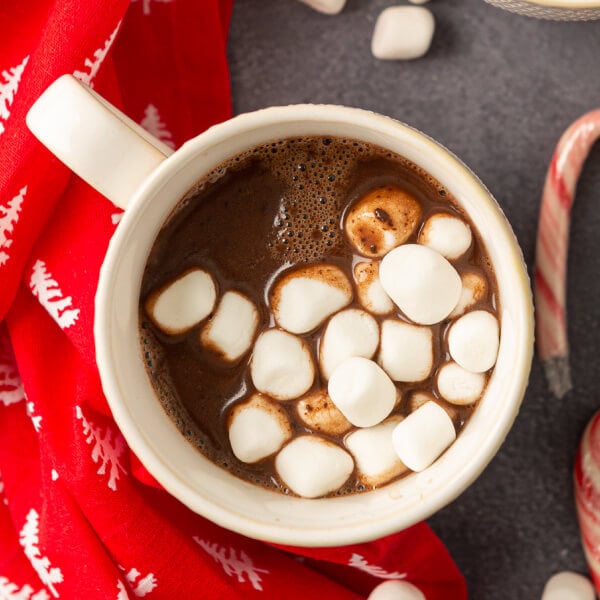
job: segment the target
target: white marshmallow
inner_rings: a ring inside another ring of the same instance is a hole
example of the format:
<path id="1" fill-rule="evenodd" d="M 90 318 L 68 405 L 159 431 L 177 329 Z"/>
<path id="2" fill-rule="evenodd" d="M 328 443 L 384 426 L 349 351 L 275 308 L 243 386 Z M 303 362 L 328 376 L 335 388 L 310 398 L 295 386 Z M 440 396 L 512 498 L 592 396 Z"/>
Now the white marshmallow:
<path id="1" fill-rule="evenodd" d="M 315 264 L 287 273 L 275 284 L 270 293 L 270 304 L 277 324 L 288 331 L 298 334 L 306 333 L 316 328 L 328 317 L 350 303 L 353 294 L 351 284 L 345 274 L 337 266 L 324 264 Z"/>
<path id="2" fill-rule="evenodd" d="M 394 428 L 392 436 L 393 447 L 401 460 L 409 469 L 419 472 L 431 465 L 456 439 L 456 432 L 452 421 L 444 409 L 434 402 L 428 402 L 408 416 Z"/>
<path id="3" fill-rule="evenodd" d="M 359 427 L 368 427 L 378 424 L 389 415 L 396 402 L 396 387 L 388 376 L 374 361 L 361 357 L 351 357 L 342 362 L 333 372 L 328 384 L 329 395 L 337 407 L 352 424 Z"/>
<path id="4" fill-rule="evenodd" d="M 412 392 L 409 397 L 407 405 L 409 412 L 414 412 L 421 406 L 430 401 L 437 403 L 445 410 L 453 422 L 458 424 L 460 421 L 460 415 L 457 409 L 452 405 L 442 400 L 439 400 L 434 397 L 432 393 L 424 391 L 417 391 Z"/>
<path id="5" fill-rule="evenodd" d="M 238 291 L 228 291 L 222 297 L 214 316 L 203 329 L 200 336 L 201 343 L 207 347 L 227 361 L 233 362 L 239 359 L 250 349 L 259 321 L 258 311 L 254 303 Z"/>
<path id="6" fill-rule="evenodd" d="M 318 11 L 322 13 L 332 15 L 340 13 L 344 7 L 346 0 L 300 0 L 300 1 Z"/>
<path id="7" fill-rule="evenodd" d="M 377 262 L 358 262 L 354 268 L 354 276 L 358 299 L 361 304 L 365 309 L 374 314 L 381 315 L 389 314 L 394 308 L 394 304 L 383 288 L 379 279 L 379 266 Z"/>
<path id="8" fill-rule="evenodd" d="M 370 486 L 382 485 L 408 469 L 397 456 L 392 443 L 392 433 L 397 424 L 403 419 L 399 416 L 392 416 L 376 426 L 357 429 L 345 437 L 345 445 L 354 457 L 359 479 L 364 484 Z"/>
<path id="9" fill-rule="evenodd" d="M 296 408 L 299 418 L 314 432 L 323 433 L 331 435 L 340 435 L 350 430 L 353 426 L 344 416 L 335 405 L 329 396 L 326 389 L 321 389 L 309 394 L 298 401 Z"/>
<path id="10" fill-rule="evenodd" d="M 296 398 L 307 392 L 313 383 L 315 372 L 313 363 L 309 349 L 301 339 L 288 333 L 275 329 L 271 329 L 262 333 L 258 338 L 254 346 L 250 367 L 251 378 L 256 388 L 260 391 L 279 400 L 287 400 Z"/>
<path id="11" fill-rule="evenodd" d="M 383 322 L 381 330 L 381 340 L 378 363 L 394 381 L 411 382 L 422 381 L 429 376 L 433 367 L 434 354 L 432 330 L 428 327 L 419 326 L 392 319 L 388 319 Z"/>
<path id="12" fill-rule="evenodd" d="M 448 346 L 451 357 L 463 368 L 476 373 L 485 372 L 495 365 L 499 347 L 499 325 L 495 316 L 483 309 L 470 312 L 459 318 L 451 325 L 448 335 Z"/>
<path id="13" fill-rule="evenodd" d="M 588 578 L 575 572 L 563 571 L 552 576 L 547 582 L 543 591 L 541 600 L 595 600 L 596 596 L 593 584 Z"/>
<path id="14" fill-rule="evenodd" d="M 428 218 L 420 231 L 418 241 L 423 244 L 437 251 L 449 260 L 454 260 L 460 257 L 471 247 L 472 235 L 470 227 L 467 223 L 458 217 L 445 213 L 436 213 Z"/>
<path id="15" fill-rule="evenodd" d="M 425 596 L 417 587 L 406 581 L 388 580 L 376 586 L 371 592 L 367 599 L 368 600 L 426 600 Z"/>
<path id="16" fill-rule="evenodd" d="M 419 202 L 411 193 L 392 185 L 371 190 L 349 208 L 346 214 L 344 224 L 344 230 L 349 241 L 360 254 L 369 257 L 382 257 L 391 249 L 405 242 L 415 230 L 421 218 L 422 210 Z"/>
<path id="17" fill-rule="evenodd" d="M 432 13 L 427 8 L 404 6 L 393 6 L 382 11 L 378 18 L 374 29 L 371 46 L 372 53 L 376 58 L 385 60 L 412 59 L 421 57 L 427 52 L 432 42 L 435 26 L 435 21 Z"/>
<path id="18" fill-rule="evenodd" d="M 228 418 L 228 430 L 230 443 L 234 454 L 241 461 L 247 463 L 255 463 L 278 451 L 287 440 L 291 438 L 292 432 L 288 418 L 284 410 L 274 402 L 269 400 L 261 394 L 253 394 L 248 401 L 235 405 Z"/>
<path id="19" fill-rule="evenodd" d="M 174 335 L 182 333 L 190 329 L 209 315 L 214 307 L 216 299 L 216 288 L 212 276 L 204 270 L 199 268 L 195 268 L 187 271 L 173 281 L 152 293 L 145 305 L 146 311 L 157 327 L 167 334 Z"/>
<path id="20" fill-rule="evenodd" d="M 450 314 L 451 318 L 462 315 L 466 309 L 483 299 L 487 293 L 487 281 L 485 277 L 479 273 L 466 271 L 461 276 L 461 280 L 462 288 L 458 303 L 454 309 Z"/>
<path id="21" fill-rule="evenodd" d="M 275 466 L 279 476 L 290 489 L 301 497 L 312 498 L 326 495 L 339 489 L 346 481 L 354 469 L 354 463 L 350 454 L 338 446 L 316 435 L 304 435 L 294 439 L 279 452 L 275 460 Z"/>
<path id="22" fill-rule="evenodd" d="M 367 358 L 372 358 L 379 344 L 379 327 L 377 321 L 368 313 L 359 309 L 348 309 L 338 313 L 331 318 L 326 327 L 320 343 L 319 351 L 321 372 L 327 381 L 330 377 L 332 372 L 341 362 L 352 356 L 361 356 Z"/>
<path id="23" fill-rule="evenodd" d="M 385 291 L 408 318 L 417 323 L 427 325 L 436 323 L 445 319 L 456 306 L 462 289 L 461 280 L 455 268 L 439 253 L 425 246 L 414 244 L 406 244 L 391 251 L 382 260 L 380 266 L 380 279 Z"/>
<path id="24" fill-rule="evenodd" d="M 455 362 L 447 362 L 439 368 L 437 375 L 437 385 L 439 393 L 444 399 L 453 404 L 460 405 L 469 405 L 475 403 L 481 395 L 485 386 L 486 378 L 484 374 L 467 371 Z"/>

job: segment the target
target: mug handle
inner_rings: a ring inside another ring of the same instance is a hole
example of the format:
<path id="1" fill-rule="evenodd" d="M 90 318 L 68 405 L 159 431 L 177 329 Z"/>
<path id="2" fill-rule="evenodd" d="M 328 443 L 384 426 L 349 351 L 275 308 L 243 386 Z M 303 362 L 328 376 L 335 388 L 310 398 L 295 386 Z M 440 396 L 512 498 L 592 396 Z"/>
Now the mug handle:
<path id="1" fill-rule="evenodd" d="M 51 84 L 32 105 L 26 117 L 27 125 L 35 137 L 74 172 L 119 207 L 125 209 L 130 199 L 143 182 L 173 150 L 146 131 L 140 126 L 105 100 L 89 87 L 70 75 L 63 75 Z"/>

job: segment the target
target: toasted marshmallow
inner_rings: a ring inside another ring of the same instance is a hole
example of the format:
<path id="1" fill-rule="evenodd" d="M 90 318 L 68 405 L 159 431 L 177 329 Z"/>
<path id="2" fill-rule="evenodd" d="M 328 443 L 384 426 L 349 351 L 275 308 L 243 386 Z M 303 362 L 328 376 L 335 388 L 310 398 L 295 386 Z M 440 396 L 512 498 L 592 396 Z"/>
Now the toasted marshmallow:
<path id="1" fill-rule="evenodd" d="M 374 588 L 368 596 L 367 600 L 426 600 L 425 595 L 415 586 L 409 582 L 396 580 L 389 580 L 381 583 Z"/>
<path id="2" fill-rule="evenodd" d="M 495 316 L 484 310 L 475 310 L 467 313 L 458 319 L 451 325 L 448 335 L 448 346 L 451 357 L 463 368 L 476 373 L 482 373 L 493 367 L 496 361 L 499 347 L 499 325 Z"/>
<path id="3" fill-rule="evenodd" d="M 316 435 L 304 435 L 294 439 L 283 448 L 277 455 L 275 461 L 275 468 L 282 481 L 297 495 L 308 498 L 313 498 L 326 495 L 339 489 L 346 481 L 354 469 L 354 463 L 350 454 L 340 447 Z"/>
<path id="4" fill-rule="evenodd" d="M 213 318 L 209 321 L 200 334 L 201 343 L 228 362 L 235 362 L 244 355 L 250 348 L 258 327 L 259 317 L 258 311 L 254 303 L 241 293 L 236 291 L 228 291 L 223 295 Z"/>
<path id="5" fill-rule="evenodd" d="M 333 372 L 329 380 L 328 387 L 329 395 L 337 407 L 352 424 L 359 427 L 368 427 L 378 424 L 389 415 L 395 404 L 397 396 L 395 386 L 389 377 L 374 361 L 361 357 L 351 357 L 342 362 Z"/>
<path id="6" fill-rule="evenodd" d="M 393 446 L 399 458 L 409 469 L 419 472 L 431 465 L 456 439 L 456 432 L 452 421 L 444 409 L 434 402 L 428 402 L 408 416 L 394 428 L 392 436 Z"/>
<path id="7" fill-rule="evenodd" d="M 428 218 L 420 231 L 418 241 L 422 244 L 427 246 L 437 251 L 449 260 L 454 260 L 460 257 L 471 247 L 472 235 L 470 227 L 467 223 L 458 217 L 447 213 L 436 213 Z"/>
<path id="8" fill-rule="evenodd" d="M 175 335 L 183 333 L 193 327 L 208 316 L 213 310 L 216 299 L 216 288 L 212 276 L 205 270 L 198 268 L 193 268 L 183 273 L 179 277 L 152 293 L 145 304 L 146 311 L 156 326 L 169 335 Z"/>
<path id="9" fill-rule="evenodd" d="M 377 361 L 393 381 L 415 382 L 424 380 L 429 376 L 433 367 L 434 352 L 433 345 L 433 331 L 428 327 L 414 325 L 393 319 L 387 319 L 382 323 L 380 349 Z"/>
<path id="10" fill-rule="evenodd" d="M 357 295 L 360 303 L 365 309 L 374 314 L 381 315 L 389 314 L 394 308 L 394 304 L 383 288 L 379 279 L 379 266 L 377 262 L 358 262 L 354 268 L 354 277 L 356 284 Z"/>
<path id="11" fill-rule="evenodd" d="M 372 37 L 371 48 L 372 53 L 376 58 L 384 60 L 404 60 L 422 57 L 428 50 L 431 44 L 435 28 L 435 21 L 432 13 L 427 8 L 404 6 L 393 6 L 382 11 L 377 19 Z"/>
<path id="12" fill-rule="evenodd" d="M 325 264 L 315 264 L 286 273 L 273 287 L 270 293 L 270 303 L 274 317 L 278 325 L 289 332 L 299 334 L 306 333 L 316 328 L 331 315 L 350 303 L 353 296 L 352 286 L 345 274 L 337 266 Z"/>
<path id="13" fill-rule="evenodd" d="M 369 257 L 382 257 L 393 248 L 405 242 L 415 230 L 420 220 L 422 211 L 419 201 L 410 193 L 392 185 L 373 189 L 355 203 L 348 211 L 345 218 L 344 227 L 347 238 L 360 254 Z"/>
<path id="14" fill-rule="evenodd" d="M 379 344 L 379 327 L 377 321 L 368 313 L 359 309 L 346 309 L 333 316 L 328 323 L 322 336 L 319 351 L 321 372 L 327 381 L 330 377 L 332 372 L 341 362 L 352 356 L 361 356 L 367 358 L 372 358 Z"/>
<path id="15" fill-rule="evenodd" d="M 376 426 L 357 429 L 345 437 L 345 445 L 354 457 L 359 480 L 367 486 L 379 486 L 406 471 L 407 467 L 397 456 L 392 443 L 392 433 L 397 424 L 403 419 L 399 416 L 392 416 Z"/>
<path id="16" fill-rule="evenodd" d="M 233 453 L 241 461 L 247 463 L 255 463 L 278 451 L 286 441 L 291 438 L 292 432 L 288 417 L 283 409 L 275 402 L 268 399 L 261 394 L 255 393 L 246 401 L 235 405 L 228 418 L 228 428 L 229 438 Z"/>
<path id="17" fill-rule="evenodd" d="M 541 600 L 595 600 L 596 596 L 593 584 L 589 578 L 574 572 L 564 571 L 555 574 L 547 581 L 542 594 Z"/>
<path id="18" fill-rule="evenodd" d="M 307 392 L 314 380 L 315 370 L 309 349 L 301 339 L 288 333 L 275 329 L 269 329 L 261 334 L 256 341 L 250 366 L 251 377 L 256 389 L 278 400 L 287 400 L 296 398 Z"/>
<path id="19" fill-rule="evenodd" d="M 445 319 L 457 304 L 462 288 L 461 280 L 455 268 L 440 253 L 425 246 L 414 244 L 406 244 L 389 252 L 383 259 L 380 266 L 380 280 L 385 291 L 408 318 L 417 323 L 427 325 L 436 323 Z"/>
<path id="20" fill-rule="evenodd" d="M 486 378 L 484 374 L 471 372 L 463 368 L 455 362 L 447 362 L 439 368 L 437 375 L 437 385 L 440 395 L 447 401 L 456 405 L 469 405 L 474 403 L 478 400 L 482 393 L 486 383 Z"/>
<path id="21" fill-rule="evenodd" d="M 325 14 L 332 15 L 340 13 L 344 7 L 346 0 L 300 0 L 300 1 L 318 11 Z"/>
<path id="22" fill-rule="evenodd" d="M 309 428 L 314 432 L 322 433 L 332 435 L 340 435 L 350 430 L 353 426 L 344 416 L 335 405 L 329 396 L 326 389 L 321 389 L 307 395 L 300 399 L 297 404 L 296 408 L 298 416 L 304 423 Z"/>
<path id="23" fill-rule="evenodd" d="M 454 309 L 450 314 L 451 318 L 464 314 L 465 310 L 481 300 L 486 296 L 488 287 L 486 278 L 479 273 L 467 271 L 461 275 L 461 280 L 462 288 L 458 303 Z"/>
<path id="24" fill-rule="evenodd" d="M 438 400 L 434 395 L 429 392 L 423 391 L 413 391 L 409 396 L 407 405 L 410 413 L 414 412 L 423 405 L 430 401 L 434 402 L 441 406 L 447 413 L 455 425 L 460 424 L 460 415 L 457 409 L 452 405 L 442 400 Z"/>

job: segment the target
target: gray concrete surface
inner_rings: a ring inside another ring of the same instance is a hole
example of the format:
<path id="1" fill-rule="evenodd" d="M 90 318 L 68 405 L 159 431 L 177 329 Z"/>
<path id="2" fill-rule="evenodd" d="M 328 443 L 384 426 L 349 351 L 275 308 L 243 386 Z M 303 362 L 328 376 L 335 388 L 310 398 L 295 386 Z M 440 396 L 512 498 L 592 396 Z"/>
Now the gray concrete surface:
<path id="1" fill-rule="evenodd" d="M 560 134 L 573 120 L 588 110 L 600 107 L 600 22 L 568 23 L 541 21 L 508 13 L 476 0 L 434 0 L 428 5 L 438 22 L 433 44 L 426 57 L 412 62 L 379 62 L 370 55 L 370 39 L 377 15 L 389 5 L 407 3 L 403 0 L 349 0 L 342 15 L 324 16 L 295 0 L 236 0 L 230 34 L 229 51 L 235 114 L 270 105 L 304 102 L 340 103 L 375 110 L 414 125 L 456 152 L 481 178 L 501 204 L 521 244 L 530 270 L 533 264 L 539 205 L 546 168 Z M 503 447 L 478 481 L 455 501 L 428 521 L 445 543 L 468 581 L 470 597 L 475 600 L 527 600 L 539 598 L 547 578 L 559 569 L 586 572 L 573 503 L 572 466 L 578 442 L 586 422 L 600 406 L 600 276 L 600 144 L 592 151 L 581 178 L 572 217 L 568 301 L 573 389 L 561 402 L 551 397 L 536 357 L 523 407 Z"/>

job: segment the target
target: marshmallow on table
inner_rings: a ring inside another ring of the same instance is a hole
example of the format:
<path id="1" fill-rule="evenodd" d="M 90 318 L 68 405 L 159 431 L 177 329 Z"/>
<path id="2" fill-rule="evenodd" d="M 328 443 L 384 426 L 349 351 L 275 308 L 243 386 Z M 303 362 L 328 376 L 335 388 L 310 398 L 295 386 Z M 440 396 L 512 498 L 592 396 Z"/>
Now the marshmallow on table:
<path id="1" fill-rule="evenodd" d="M 315 370 L 310 352 L 303 340 L 288 333 L 275 329 L 269 329 L 261 334 L 255 342 L 250 367 L 250 372 L 253 383 L 258 390 L 278 400 L 288 400 L 296 398 L 307 392 L 314 380 Z"/>
<path id="2" fill-rule="evenodd" d="M 454 317 L 458 316 L 464 313 L 466 309 L 480 301 L 486 296 L 488 287 L 486 278 L 482 275 L 476 272 L 467 271 L 461 274 L 461 281 L 462 287 L 460 296 L 457 304 L 449 316 Z"/>
<path id="3" fill-rule="evenodd" d="M 394 304 L 383 288 L 379 279 L 379 266 L 377 262 L 358 262 L 354 268 L 354 277 L 356 284 L 357 297 L 361 305 L 367 310 L 373 314 L 382 315 L 388 314 L 394 310 Z"/>
<path id="4" fill-rule="evenodd" d="M 422 7 L 394 6 L 383 10 L 377 20 L 372 38 L 371 49 L 372 53 L 376 58 L 387 60 L 412 59 L 421 57 L 428 51 L 434 34 L 435 24 L 433 14 L 427 9 Z"/>
<path id="5" fill-rule="evenodd" d="M 359 309 L 346 309 L 333 316 L 328 323 L 321 338 L 319 356 L 321 371 L 325 379 L 329 379 L 334 369 L 347 358 L 354 356 L 361 356 L 370 359 L 374 354 L 379 344 L 379 326 L 376 320 L 368 313 Z"/>
<path id="6" fill-rule="evenodd" d="M 371 258 L 384 256 L 391 249 L 405 242 L 415 230 L 421 218 L 422 209 L 418 200 L 410 193 L 395 186 L 386 186 L 379 188 L 373 189 L 350 207 L 345 217 L 344 228 L 347 238 L 360 254 Z"/>
<path id="7" fill-rule="evenodd" d="M 252 301 L 238 291 L 228 291 L 222 297 L 214 315 L 201 332 L 200 339 L 202 344 L 207 347 L 227 361 L 234 362 L 243 356 L 250 348 L 258 326 L 259 318 L 258 310 Z"/>
<path id="8" fill-rule="evenodd" d="M 175 279 L 152 293 L 146 302 L 145 307 L 147 313 L 157 327 L 167 334 L 174 335 L 180 334 L 190 329 L 208 316 L 213 310 L 216 299 L 216 288 L 212 276 L 204 270 L 199 268 L 193 268 L 183 273 Z"/>
<path id="9" fill-rule="evenodd" d="M 456 434 L 453 422 L 444 409 L 434 402 L 428 402 L 410 414 L 394 428 L 392 435 L 392 441 L 395 451 L 402 462 L 411 470 L 419 472 L 431 465 L 456 439 Z"/>
<path id="10" fill-rule="evenodd" d="M 475 310 L 467 313 L 454 321 L 449 330 L 448 337 L 448 346 L 450 354 L 454 361 L 466 370 L 478 373 L 485 372 L 495 365 L 499 346 L 499 326 L 496 317 L 487 311 L 483 310 Z"/>
<path id="11" fill-rule="evenodd" d="M 432 330 L 428 327 L 414 325 L 394 319 L 386 319 L 383 323 L 381 329 L 381 341 L 378 362 L 393 381 L 413 382 L 425 380 L 430 374 L 433 367 L 434 354 Z"/>
<path id="12" fill-rule="evenodd" d="M 333 265 L 325 264 L 315 264 L 288 272 L 276 282 L 269 294 L 271 307 L 275 319 L 278 325 L 289 332 L 299 334 L 306 333 L 316 328 L 331 315 L 347 305 L 351 302 L 353 295 L 352 285 L 342 270 Z"/>
<path id="13" fill-rule="evenodd" d="M 454 260 L 460 257 L 471 247 L 472 235 L 470 227 L 467 223 L 458 217 L 447 213 L 436 213 L 428 218 L 424 224 L 419 234 L 418 241 L 422 244 L 427 246 L 437 251 L 449 260 Z"/>
<path id="14" fill-rule="evenodd" d="M 280 479 L 294 492 L 301 497 L 312 498 L 323 496 L 337 490 L 344 484 L 351 474 L 354 468 L 354 463 L 350 454 L 340 447 L 314 434 L 296 437 L 283 448 L 277 455 L 275 461 L 275 467 Z"/>
<path id="15" fill-rule="evenodd" d="M 575 572 L 563 571 L 554 575 L 547 581 L 542 594 L 541 600 L 595 600 L 596 596 L 593 584 L 588 578 Z"/>
<path id="16" fill-rule="evenodd" d="M 358 477 L 361 482 L 369 486 L 378 486 L 407 471 L 407 467 L 398 457 L 392 443 L 392 433 L 397 424 L 402 421 L 402 416 L 392 416 L 376 426 L 358 429 L 346 436 L 344 443 L 353 456 L 355 461 Z"/>
<path id="17" fill-rule="evenodd" d="M 378 585 L 372 590 L 367 599 L 368 600 L 426 600 L 425 596 L 417 587 L 406 581 L 388 580 Z"/>
<path id="18" fill-rule="evenodd" d="M 321 389 L 309 394 L 298 400 L 296 408 L 299 417 L 307 427 L 316 432 L 332 435 L 340 435 L 350 430 L 353 426 L 344 416 L 335 405 L 329 396 L 326 389 Z"/>
<path id="19" fill-rule="evenodd" d="M 352 424 L 359 427 L 369 427 L 379 423 L 388 416 L 394 407 L 397 397 L 396 387 L 389 377 L 374 361 L 361 357 L 352 357 L 343 361 L 333 372 L 329 380 L 328 387 L 329 395 L 337 407 Z"/>
<path id="20" fill-rule="evenodd" d="M 379 272 L 382 287 L 408 318 L 417 323 L 427 325 L 436 323 L 445 319 L 455 307 L 459 299 L 462 288 L 460 276 L 454 267 L 437 251 L 419 244 L 406 244 L 390 251 L 381 261 Z"/>
<path id="21" fill-rule="evenodd" d="M 345 4 L 346 0 L 299 0 L 309 6 L 322 13 L 332 15 L 341 12 Z"/>
<path id="22" fill-rule="evenodd" d="M 255 393 L 246 401 L 235 405 L 231 411 L 228 420 L 229 439 L 233 452 L 238 459 L 246 463 L 254 463 L 273 454 L 279 450 L 285 442 L 291 438 L 292 432 L 288 417 L 285 412 L 277 403 L 270 400 L 261 394 Z"/>
<path id="23" fill-rule="evenodd" d="M 456 405 L 469 405 L 473 404 L 478 400 L 482 393 L 486 383 L 486 378 L 484 374 L 471 372 L 463 368 L 455 362 L 447 362 L 439 368 L 437 375 L 437 387 L 440 394 L 446 401 Z"/>

